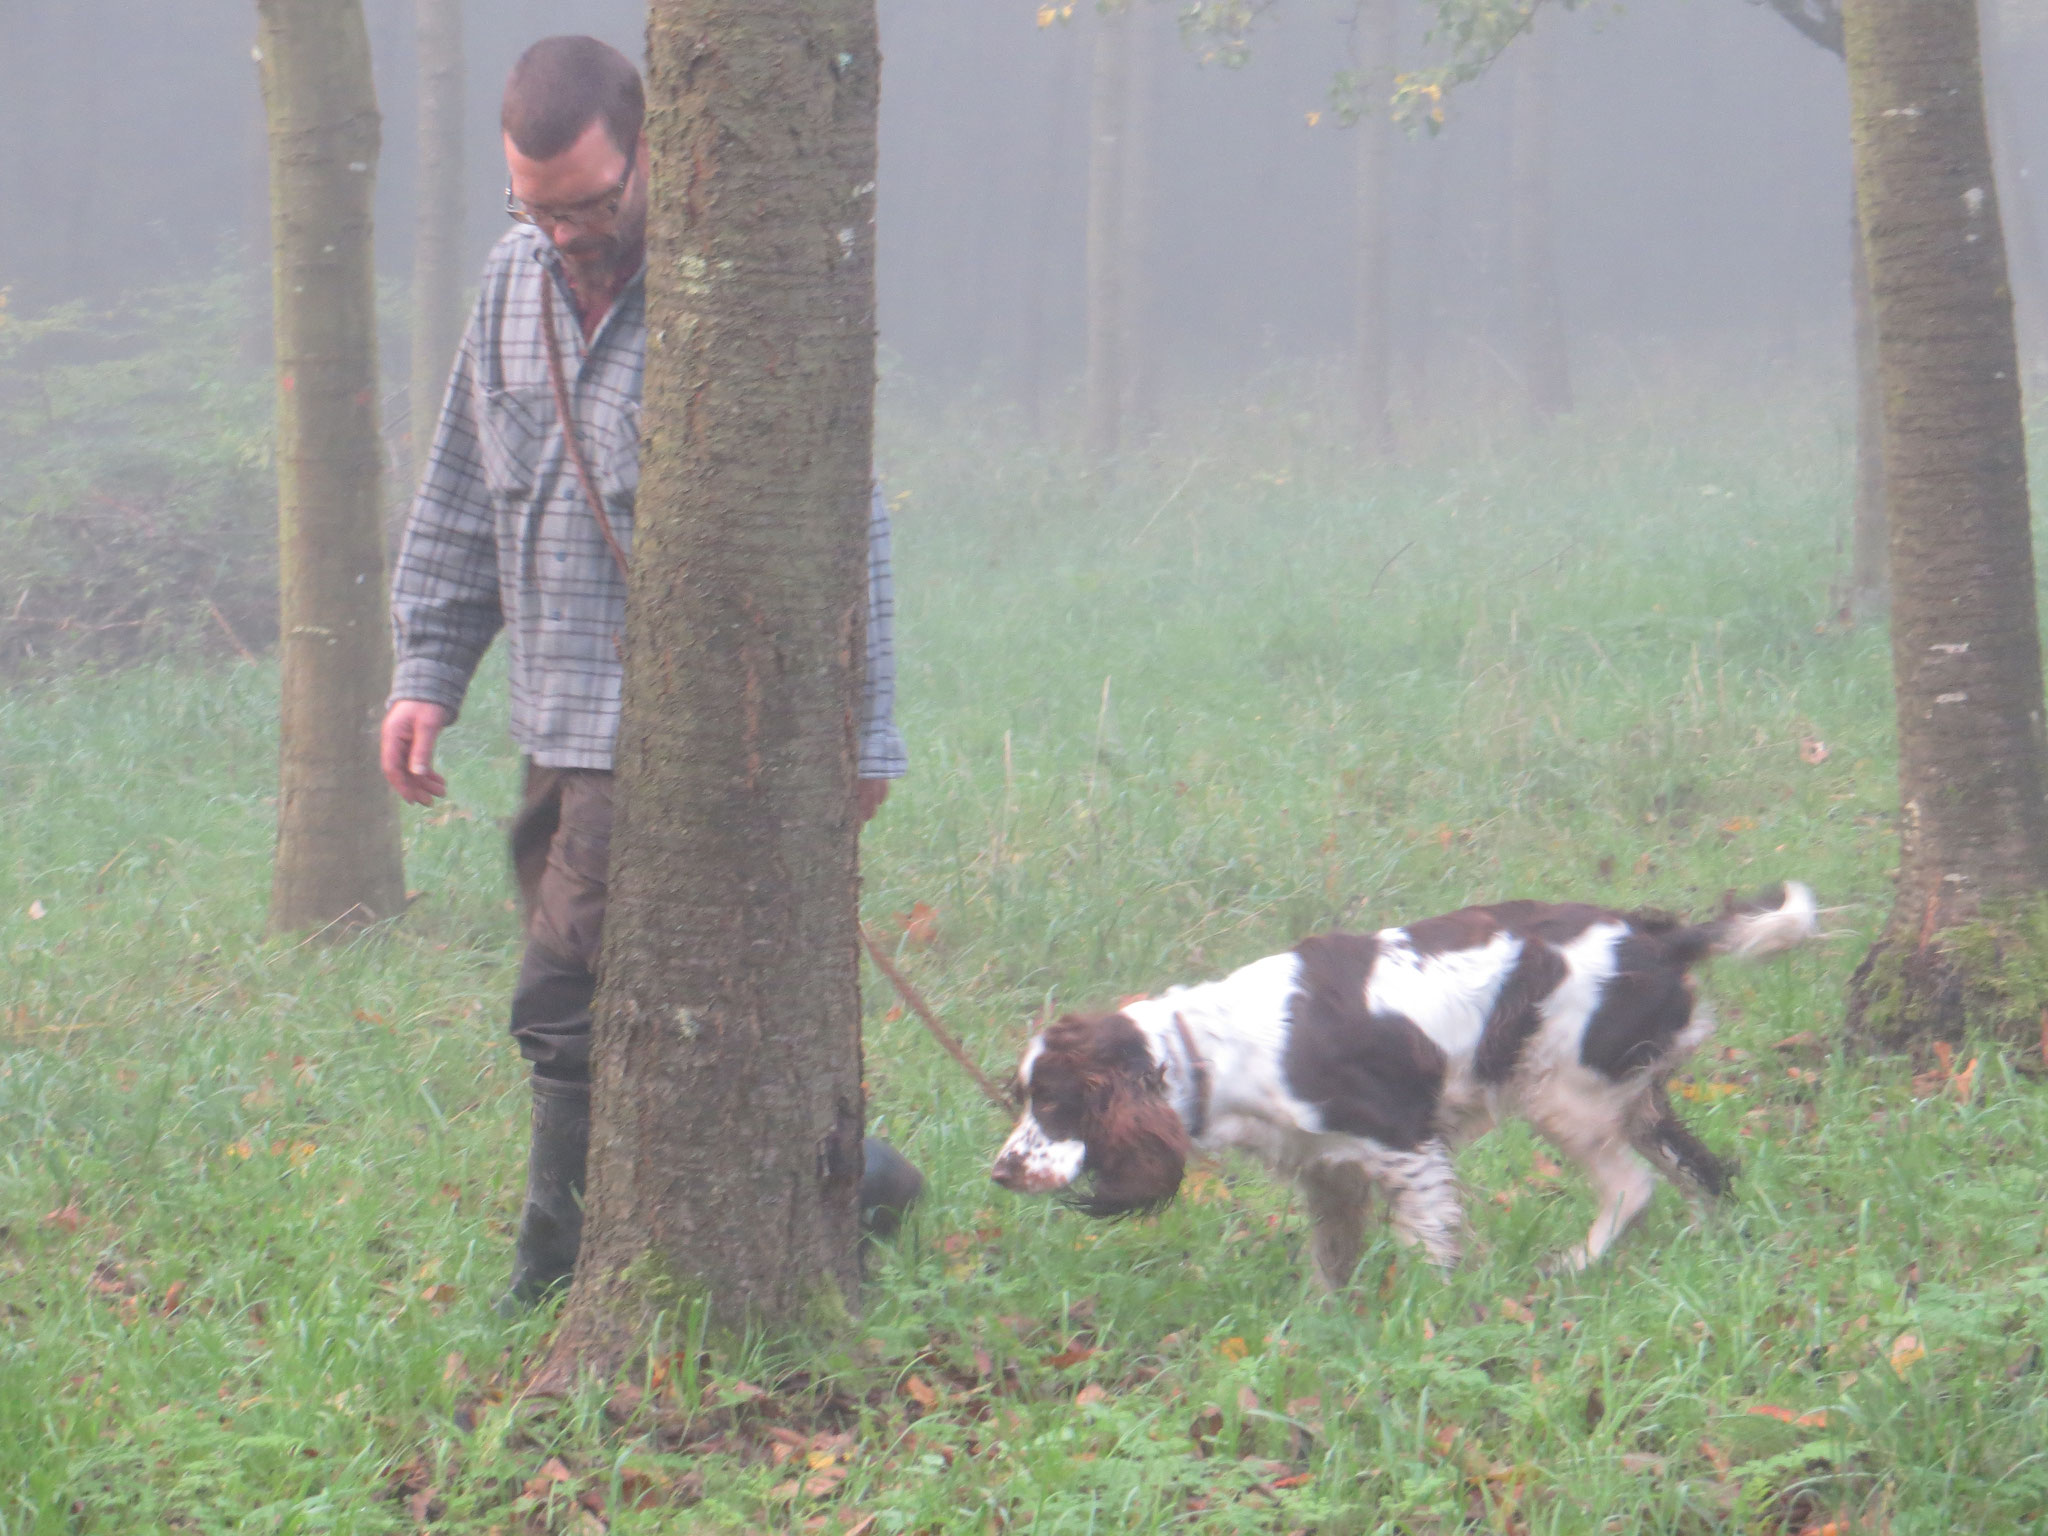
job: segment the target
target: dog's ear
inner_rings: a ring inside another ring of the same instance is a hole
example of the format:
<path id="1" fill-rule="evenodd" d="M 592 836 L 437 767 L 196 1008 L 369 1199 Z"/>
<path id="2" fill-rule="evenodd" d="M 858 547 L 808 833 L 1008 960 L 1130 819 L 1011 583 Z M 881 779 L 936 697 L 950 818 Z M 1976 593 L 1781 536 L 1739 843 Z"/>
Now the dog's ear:
<path id="1" fill-rule="evenodd" d="M 1157 1210 L 1173 1199 L 1182 1180 L 1190 1145 L 1187 1129 L 1164 1093 L 1164 1070 L 1142 1051 L 1139 1060 L 1120 1059 L 1092 1084 L 1089 1120 L 1084 1135 L 1087 1146 L 1087 1167 L 1094 1181 L 1088 1194 L 1072 1199 L 1075 1207 L 1092 1216 L 1109 1217 Z"/>

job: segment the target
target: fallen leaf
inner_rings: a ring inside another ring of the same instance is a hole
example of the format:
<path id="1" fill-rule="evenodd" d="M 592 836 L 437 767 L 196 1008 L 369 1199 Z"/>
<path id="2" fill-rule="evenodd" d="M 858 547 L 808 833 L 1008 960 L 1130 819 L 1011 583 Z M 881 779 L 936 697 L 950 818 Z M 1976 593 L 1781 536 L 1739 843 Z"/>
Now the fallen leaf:
<path id="1" fill-rule="evenodd" d="M 1969 1063 L 1952 1077 L 1951 1085 L 1957 1097 L 1965 1102 L 1969 1100 L 1975 1072 L 1978 1065 L 1978 1057 L 1972 1057 Z"/>
<path id="2" fill-rule="evenodd" d="M 1530 1308 L 1514 1298 L 1504 1297 L 1498 1301 L 1497 1309 L 1502 1317 L 1508 1320 L 1524 1324 L 1533 1323 L 1534 1315 Z"/>
<path id="3" fill-rule="evenodd" d="M 1824 742 L 1815 738 L 1803 738 L 1799 745 L 1799 754 L 1802 761 L 1810 765 L 1818 765 L 1826 761 L 1831 751 Z"/>
<path id="4" fill-rule="evenodd" d="M 1926 1358 L 1927 1352 L 1915 1334 L 1909 1332 L 1900 1334 L 1894 1341 L 1889 1352 L 1889 1363 L 1897 1376 L 1904 1378 L 1911 1366 Z"/>
<path id="5" fill-rule="evenodd" d="M 1752 1415 L 1772 1418 L 1782 1422 L 1804 1427 L 1825 1428 L 1828 1422 L 1826 1411 L 1817 1411 L 1804 1414 L 1796 1414 L 1791 1410 L 1775 1405 L 1758 1404 L 1749 1406 L 1747 1412 Z"/>
<path id="6" fill-rule="evenodd" d="M 1077 1343 L 1060 1352 L 1044 1357 L 1041 1363 L 1054 1369 L 1065 1369 L 1082 1362 L 1093 1356 L 1097 1352 L 1091 1347 Z"/>
<path id="7" fill-rule="evenodd" d="M 895 920 L 903 932 L 907 941 L 915 946 L 928 946 L 937 939 L 937 911 L 923 900 L 915 901 L 910 912 L 895 914 Z"/>
<path id="8" fill-rule="evenodd" d="M 538 1501 L 545 1501 L 556 1486 L 570 1481 L 571 1474 L 563 1461 L 558 1457 L 551 1457 L 544 1463 L 535 1476 L 527 1480 L 522 1491 L 525 1497 Z"/>
<path id="9" fill-rule="evenodd" d="M 1618 1458 L 1623 1469 L 1633 1474 L 1660 1475 L 1665 1469 L 1667 1461 L 1664 1457 L 1648 1453 L 1634 1452 L 1624 1452 Z"/>
<path id="10" fill-rule="evenodd" d="M 1711 1441 L 1703 1438 L 1698 1446 L 1702 1454 L 1714 1468 L 1718 1475 L 1725 1477 L 1731 1469 L 1732 1459 L 1727 1452 L 1714 1445 Z"/>
<path id="11" fill-rule="evenodd" d="M 1773 1050 L 1792 1052 L 1802 1051 L 1825 1052 L 1827 1044 L 1815 1031 L 1804 1030 L 1793 1033 L 1773 1043 Z"/>
<path id="12" fill-rule="evenodd" d="M 44 1225 L 53 1227 L 67 1233 L 76 1233 L 82 1224 L 82 1215 L 75 1201 L 67 1203 L 64 1207 L 46 1214 L 42 1220 Z"/>
<path id="13" fill-rule="evenodd" d="M 439 1512 L 436 1506 L 440 1503 L 434 1489 L 430 1486 L 416 1491 L 407 1498 L 406 1505 L 408 1514 L 415 1524 L 422 1525 L 430 1523 Z"/>
<path id="14" fill-rule="evenodd" d="M 1244 1386 L 1239 1389 L 1237 1396 L 1237 1402 L 1241 1411 L 1248 1412 L 1257 1410 L 1260 1405 L 1260 1400 L 1256 1391 L 1249 1386 Z"/>
<path id="15" fill-rule="evenodd" d="M 928 1411 L 935 1408 L 939 1401 L 939 1393 L 921 1376 L 913 1374 L 904 1379 L 900 1388 L 902 1394 L 919 1404 L 924 1409 Z"/>
<path id="16" fill-rule="evenodd" d="M 1106 1401 L 1109 1393 L 1098 1383 L 1089 1383 L 1081 1388 L 1074 1398 L 1075 1406 L 1087 1406 Z"/>
<path id="17" fill-rule="evenodd" d="M 421 1292 L 421 1298 L 430 1303 L 445 1303 L 453 1300 L 459 1293 L 459 1286 L 447 1283 L 427 1285 Z"/>
<path id="18" fill-rule="evenodd" d="M 1313 1472 L 1301 1472 L 1274 1479 L 1270 1486 L 1276 1489 L 1285 1490 L 1305 1486 L 1314 1480 Z"/>
<path id="19" fill-rule="evenodd" d="M 1224 1340 L 1218 1347 L 1218 1353 L 1227 1360 L 1236 1361 L 1244 1359 L 1249 1351 L 1249 1347 L 1242 1336 L 1232 1336 Z"/>
<path id="20" fill-rule="evenodd" d="M 868 1514 L 858 1518 L 855 1523 L 847 1527 L 841 1532 L 841 1536 L 870 1536 L 877 1524 L 878 1516 L 874 1514 Z"/>
<path id="21" fill-rule="evenodd" d="M 1589 1432 L 1594 1429 L 1605 1415 L 1606 1409 L 1603 1390 L 1596 1384 L 1589 1392 L 1584 1406 L 1584 1423 Z"/>
<path id="22" fill-rule="evenodd" d="M 46 915 L 46 908 L 39 898 L 32 901 L 27 911 L 27 917 L 32 921 L 42 920 Z"/>
<path id="23" fill-rule="evenodd" d="M 187 1284 L 182 1280 L 172 1283 L 166 1290 L 156 1309 L 161 1314 L 167 1316 L 177 1311 Z"/>
<path id="24" fill-rule="evenodd" d="M 815 1498 L 824 1497 L 845 1480 L 849 1470 L 844 1465 L 836 1465 L 814 1473 L 803 1480 L 802 1489 L 807 1496 Z"/>

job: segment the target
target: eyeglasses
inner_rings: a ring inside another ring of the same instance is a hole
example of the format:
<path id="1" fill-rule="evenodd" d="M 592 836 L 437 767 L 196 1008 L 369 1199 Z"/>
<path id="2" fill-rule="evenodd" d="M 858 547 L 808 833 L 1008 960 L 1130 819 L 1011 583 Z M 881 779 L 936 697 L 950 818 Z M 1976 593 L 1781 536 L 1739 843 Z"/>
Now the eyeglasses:
<path id="1" fill-rule="evenodd" d="M 580 229 L 611 219 L 617 214 L 635 170 L 637 143 L 629 149 L 624 169 L 618 181 L 604 193 L 568 207 L 550 208 L 527 204 L 515 196 L 508 180 L 505 196 L 506 213 L 515 222 L 540 226 L 568 225 Z"/>

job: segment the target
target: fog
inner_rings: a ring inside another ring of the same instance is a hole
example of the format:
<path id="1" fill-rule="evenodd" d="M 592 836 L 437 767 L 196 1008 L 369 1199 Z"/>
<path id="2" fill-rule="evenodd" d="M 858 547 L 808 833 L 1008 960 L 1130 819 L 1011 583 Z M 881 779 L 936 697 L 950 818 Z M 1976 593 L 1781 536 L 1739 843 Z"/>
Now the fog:
<path id="1" fill-rule="evenodd" d="M 1749 0 L 1644 0 L 1628 8 L 1596 4 L 1554 18 L 1553 244 L 1573 369 L 1586 388 L 1630 387 L 1696 369 L 1795 368 L 1823 380 L 1846 370 L 1850 201 L 1843 64 Z M 1073 392 L 1081 358 L 1091 8 L 1043 26 L 1031 0 L 884 0 L 879 288 L 884 371 L 901 400 L 977 397 L 1056 410 Z M 17 315 L 203 275 L 266 255 L 260 102 L 252 59 L 253 7 L 238 0 L 4 0 L 0 13 L 0 280 Z M 1205 61 L 1166 3 L 1142 8 L 1152 65 L 1139 105 L 1148 136 L 1136 335 L 1156 397 L 1238 388 L 1269 369 L 1340 364 L 1350 332 L 1354 137 L 1328 109 L 1331 78 L 1348 60 L 1348 4 L 1286 0 L 1256 27 L 1242 68 Z M 1451 93 L 1440 133 L 1402 139 L 1394 155 L 1395 390 L 1413 409 L 1463 410 L 1512 376 L 1507 326 L 1507 82 L 1491 75 Z M 507 65 L 530 40 L 554 31 L 593 31 L 638 56 L 640 7 L 626 0 L 496 0 L 468 5 L 467 241 L 478 260 L 504 227 L 496 99 Z M 378 187 L 380 268 L 400 286 L 409 265 L 415 117 L 411 4 L 368 0 L 384 132 Z M 2044 194 L 2048 120 L 2036 93 L 2008 89 L 2000 139 L 2007 232 L 2032 352 L 2040 351 Z M 1994 31 L 2000 80 L 2039 79 L 2048 67 L 2048 31 L 2011 5 Z M 1422 11 L 1402 18 L 1404 57 L 1424 58 Z M 402 372 L 397 334 L 386 341 L 386 372 Z"/>

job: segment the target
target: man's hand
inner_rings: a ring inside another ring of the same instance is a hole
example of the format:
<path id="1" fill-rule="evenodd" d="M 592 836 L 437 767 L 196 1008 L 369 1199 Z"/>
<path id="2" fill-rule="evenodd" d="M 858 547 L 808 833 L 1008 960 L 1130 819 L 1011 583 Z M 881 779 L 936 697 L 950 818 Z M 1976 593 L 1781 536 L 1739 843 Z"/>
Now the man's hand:
<path id="1" fill-rule="evenodd" d="M 873 817 L 880 808 L 889 793 L 890 781 L 885 778 L 859 778 L 857 782 L 857 813 L 859 821 L 863 825 Z"/>
<path id="2" fill-rule="evenodd" d="M 384 719 L 381 732 L 381 766 L 385 777 L 400 797 L 411 804 L 426 805 L 446 793 L 445 778 L 432 770 L 434 745 L 450 714 L 445 707 L 422 700 L 394 700 Z"/>

